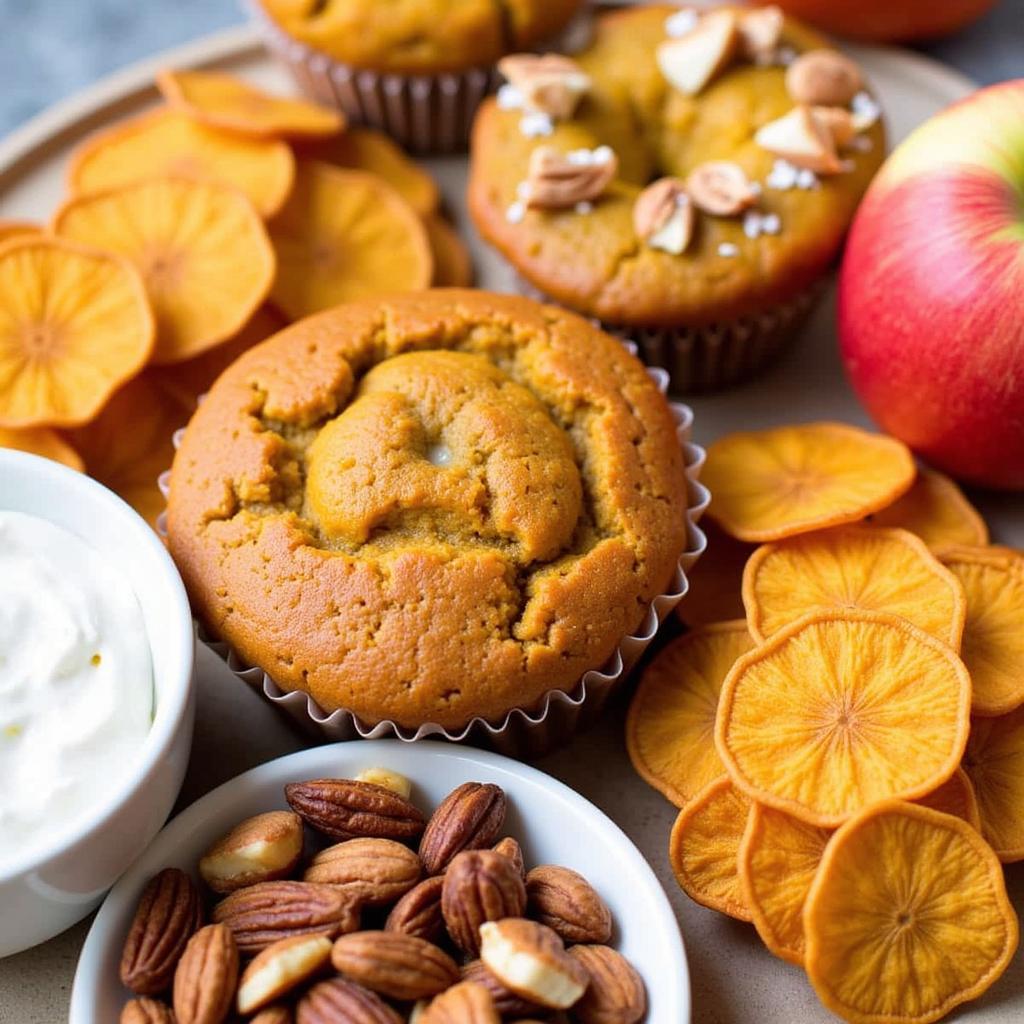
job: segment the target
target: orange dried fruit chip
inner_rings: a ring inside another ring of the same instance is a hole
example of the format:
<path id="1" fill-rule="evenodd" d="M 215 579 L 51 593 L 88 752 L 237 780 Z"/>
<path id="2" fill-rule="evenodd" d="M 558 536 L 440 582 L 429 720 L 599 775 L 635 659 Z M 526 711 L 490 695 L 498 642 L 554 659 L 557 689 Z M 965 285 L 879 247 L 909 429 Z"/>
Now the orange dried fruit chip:
<path id="1" fill-rule="evenodd" d="M 928 1024 L 942 1017 L 954 1007 L 981 994 L 1004 972 L 1018 944 L 1018 921 L 1007 896 L 1001 865 L 979 834 L 959 818 L 899 801 L 887 801 L 861 812 L 835 833 L 826 850 L 805 904 L 806 968 L 810 981 L 825 1006 L 852 1024 Z"/>
<path id="2" fill-rule="evenodd" d="M 984 520 L 952 479 L 935 470 L 919 468 L 916 479 L 910 489 L 894 503 L 869 517 L 869 525 L 903 528 L 917 535 L 931 548 L 955 544 L 982 545 L 989 543 L 989 532 Z"/>
<path id="3" fill-rule="evenodd" d="M 742 578 L 746 563 L 755 548 L 731 537 L 706 518 L 700 524 L 707 537 L 707 548 L 695 565 L 687 574 L 688 589 L 675 611 L 682 622 L 691 627 L 744 617 L 745 611 L 742 600 Z"/>
<path id="4" fill-rule="evenodd" d="M 680 808 L 725 771 L 714 744 L 714 728 L 718 700 L 723 681 L 738 657 L 750 650 L 754 644 L 743 620 L 720 623 L 697 629 L 671 641 L 649 665 L 631 702 L 626 723 L 626 744 L 634 769 L 647 782 Z"/>
<path id="5" fill-rule="evenodd" d="M 141 278 L 128 262 L 113 254 L 88 249 L 62 239 L 41 235 L 13 239 L 0 246 L 0 426 L 77 425 L 95 416 L 116 388 L 143 367 L 153 348 L 155 333 L 154 321 Z"/>
<path id="6" fill-rule="evenodd" d="M 58 235 L 116 253 L 127 259 L 141 272 L 157 322 L 157 343 L 151 359 L 155 363 L 177 362 L 198 354 L 239 332 L 268 294 L 275 274 L 275 255 L 260 216 L 242 192 L 213 182 L 186 179 L 160 178 L 68 200 L 56 213 L 53 227 Z"/>
<path id="7" fill-rule="evenodd" d="M 982 833 L 1001 860 L 1008 862 L 1024 860 L 1024 706 L 1006 715 L 996 718 L 975 718 L 972 722 L 970 735 L 962 766 L 971 780 L 977 800 Z"/>
<path id="8" fill-rule="evenodd" d="M 432 176 L 413 160 L 386 134 L 370 128 L 351 126 L 344 133 L 329 139 L 299 146 L 299 158 L 320 160 L 344 168 L 367 171 L 382 178 L 409 203 L 412 208 L 422 216 L 435 213 L 441 203 L 438 187 Z"/>
<path id="9" fill-rule="evenodd" d="M 961 582 L 966 596 L 966 617 L 961 646 L 961 656 L 970 673 L 973 687 L 972 712 L 977 715 L 1002 715 L 1024 704 L 1024 555 L 1008 548 L 958 546 L 939 550 L 938 557 Z"/>
<path id="10" fill-rule="evenodd" d="M 921 540 L 905 530 L 850 526 L 832 529 L 795 537 L 759 547 L 748 561 L 743 578 L 743 598 L 751 633 L 759 642 L 810 611 L 832 608 L 856 608 L 898 614 L 958 650 L 964 626 L 966 601 L 959 580 L 935 558 Z"/>
<path id="11" fill-rule="evenodd" d="M 278 260 L 278 274 L 271 293 L 273 304 L 293 320 L 356 298 L 428 287 L 433 273 L 433 262 L 425 229 L 419 216 L 393 189 L 376 176 L 361 171 L 345 170 L 317 161 L 300 161 L 294 192 L 269 227 Z"/>
<path id="12" fill-rule="evenodd" d="M 37 235 L 41 233 L 42 229 L 39 225 L 32 222 L 16 220 L 0 220 L 0 243 L 5 242 L 12 238 L 21 237 L 28 235 Z"/>
<path id="13" fill-rule="evenodd" d="M 750 913 L 743 900 L 737 870 L 737 855 L 751 803 L 725 776 L 710 783 L 680 811 L 671 833 L 669 853 L 670 863 L 678 884 L 695 902 L 743 921 L 751 921 Z"/>
<path id="14" fill-rule="evenodd" d="M 446 220 L 434 213 L 423 218 L 434 262 L 434 272 L 432 285 L 436 287 L 470 287 L 473 283 L 473 268 L 468 248 L 456 231 Z"/>
<path id="15" fill-rule="evenodd" d="M 701 479 L 713 494 L 709 515 L 728 533 L 740 540 L 759 543 L 853 522 L 892 503 L 911 487 L 916 471 L 909 449 L 897 440 L 840 423 L 820 422 L 729 434 L 710 445 Z"/>
<path id="16" fill-rule="evenodd" d="M 0 428 L 0 448 L 7 448 L 41 456 L 63 464 L 79 471 L 83 471 L 84 465 L 80 456 L 60 435 L 57 431 L 44 427 L 34 428 L 14 429 Z"/>
<path id="17" fill-rule="evenodd" d="M 788 814 L 760 804 L 753 803 L 738 854 L 738 872 L 745 905 L 749 908 L 755 926 L 766 947 L 775 955 L 799 966 L 803 966 L 805 947 L 802 913 L 805 901 L 832 831 L 800 821 Z"/>
<path id="18" fill-rule="evenodd" d="M 716 744 L 733 782 L 754 799 L 822 827 L 835 827 L 868 804 L 890 797 L 913 799 L 932 791 L 952 774 L 962 755 L 969 727 L 970 677 L 953 649 L 898 616 L 858 610 L 832 610 L 812 613 L 786 627 L 738 661 L 723 684 L 716 724 Z"/>
<path id="19" fill-rule="evenodd" d="M 914 802 L 926 807 L 961 818 L 977 830 L 981 831 L 981 822 L 979 808 L 974 788 L 968 776 L 962 767 L 958 767 L 951 777 L 931 793 L 918 799 Z"/>
<path id="20" fill-rule="evenodd" d="M 169 108 L 161 108 L 108 129 L 88 140 L 73 155 L 69 170 L 70 191 L 75 195 L 103 191 L 156 177 L 186 177 L 212 181 L 237 188 L 248 196 L 262 216 L 270 216 L 282 206 L 292 186 L 295 170 L 294 156 L 288 144 L 282 141 L 248 138 L 201 124 L 185 114 Z"/>
<path id="21" fill-rule="evenodd" d="M 166 69 L 157 75 L 156 80 L 159 89 L 169 104 L 205 124 L 259 138 L 294 137 L 319 137 L 335 135 L 345 127 L 345 118 L 338 112 L 304 99 L 275 96 L 255 87 L 235 76 L 220 72 Z"/>

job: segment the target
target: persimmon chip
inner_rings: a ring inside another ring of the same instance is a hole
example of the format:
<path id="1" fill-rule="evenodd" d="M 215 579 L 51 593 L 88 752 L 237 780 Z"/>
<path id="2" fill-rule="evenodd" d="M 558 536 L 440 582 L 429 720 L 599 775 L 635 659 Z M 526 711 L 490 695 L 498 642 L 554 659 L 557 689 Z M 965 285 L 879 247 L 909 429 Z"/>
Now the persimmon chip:
<path id="1" fill-rule="evenodd" d="M 423 222 L 401 196 L 379 178 L 361 171 L 345 170 L 317 161 L 302 161 L 299 166 L 293 195 L 269 226 L 278 261 L 278 274 L 271 293 L 273 303 L 292 320 L 361 297 L 429 287 L 433 272 L 433 261 Z"/>
<path id="2" fill-rule="evenodd" d="M 249 138 L 201 124 L 186 114 L 169 108 L 161 108 L 110 128 L 87 140 L 73 156 L 69 172 L 70 191 L 75 195 L 104 191 L 155 177 L 186 177 L 212 181 L 237 188 L 248 196 L 263 217 L 271 216 L 282 206 L 292 186 L 295 170 L 294 158 L 290 147 L 284 141 Z"/>
<path id="3" fill-rule="evenodd" d="M 140 276 L 128 262 L 116 255 L 85 248 L 65 240 L 41 235 L 13 239 L 0 246 L 0 426 L 79 425 L 97 414 L 114 390 L 144 365 L 154 346 L 155 324 Z"/>
<path id="4" fill-rule="evenodd" d="M 700 524 L 707 537 L 707 548 L 695 565 L 687 574 L 688 590 L 676 608 L 677 617 L 687 625 L 692 627 L 745 617 L 745 611 L 742 599 L 742 581 L 745 564 L 756 547 L 733 539 L 706 517 Z"/>
<path id="5" fill-rule="evenodd" d="M 744 620 L 715 624 L 689 632 L 668 644 L 648 666 L 629 708 L 626 725 L 626 745 L 635 770 L 648 783 L 681 808 L 707 785 L 726 773 L 714 744 L 715 719 L 721 685 L 736 659 L 754 646 Z"/>
<path id="6" fill-rule="evenodd" d="M 996 718 L 974 718 L 970 735 L 962 766 L 971 780 L 977 800 L 982 833 L 1001 860 L 1008 862 L 1024 860 L 1024 706 L 1006 715 Z"/>
<path id="7" fill-rule="evenodd" d="M 345 127 L 345 119 L 339 112 L 303 99 L 276 96 L 263 91 L 232 75 L 220 72 L 189 70 L 164 70 L 157 75 L 157 85 L 169 104 L 205 124 L 260 138 L 293 137 L 319 137 L 335 135 Z"/>
<path id="8" fill-rule="evenodd" d="M 784 628 L 736 663 L 722 687 L 716 724 L 716 746 L 734 783 L 752 798 L 822 827 L 835 827 L 867 805 L 891 797 L 913 799 L 933 791 L 952 774 L 963 753 L 969 725 L 970 679 L 964 666 L 952 649 L 898 616 L 858 610 L 835 610 L 812 613 Z"/>
<path id="9" fill-rule="evenodd" d="M 694 901 L 743 921 L 751 921 L 750 913 L 743 900 L 737 870 L 737 855 L 751 803 L 725 776 L 709 784 L 680 811 L 671 834 L 669 853 L 670 864 L 679 885 Z"/>
<path id="10" fill-rule="evenodd" d="M 168 364 L 192 357 L 237 333 L 267 296 L 275 274 L 275 255 L 262 221 L 249 200 L 239 191 L 213 182 L 184 179 L 162 178 L 123 186 L 106 192 L 72 198 L 54 216 L 54 231 L 61 236 L 117 253 L 130 261 L 141 272 L 157 322 L 157 342 L 151 361 Z"/>
<path id="11" fill-rule="evenodd" d="M 728 533 L 739 540 L 760 543 L 858 520 L 892 503 L 910 488 L 916 472 L 909 450 L 900 441 L 840 423 L 821 422 L 725 435 L 710 445 L 702 479 L 713 495 L 709 515 Z"/>
<path id="12" fill-rule="evenodd" d="M 40 427 L 36 428 L 12 429 L 0 428 L 0 448 L 12 449 L 40 456 L 63 464 L 79 471 L 84 471 L 84 464 L 78 453 L 55 430 Z"/>
<path id="13" fill-rule="evenodd" d="M 888 801 L 862 811 L 836 832 L 825 851 L 805 904 L 806 966 L 809 979 L 825 1006 L 852 1024 L 928 1024 L 939 1019 L 956 1006 L 981 994 L 1004 972 L 1018 944 L 1018 921 L 1007 896 L 1001 865 L 981 836 L 961 819 L 907 803 Z"/>
<path id="14" fill-rule="evenodd" d="M 799 966 L 803 966 L 805 949 L 802 913 L 805 901 L 826 846 L 832 834 L 830 830 L 807 824 L 781 811 L 755 803 L 751 807 L 738 855 L 738 872 L 745 905 L 749 908 L 755 926 L 766 947 L 775 955 Z"/>
<path id="15" fill-rule="evenodd" d="M 904 530 L 850 526 L 795 537 L 759 547 L 747 562 L 743 580 L 743 596 L 750 632 L 759 642 L 813 609 L 852 608 L 888 612 L 901 616 L 959 650 L 965 615 L 965 597 L 958 579 L 934 557 L 921 540 Z"/>
<path id="16" fill-rule="evenodd" d="M 909 490 L 894 503 L 869 517 L 868 524 L 884 527 L 896 527 L 908 530 L 918 536 L 931 548 L 957 544 L 984 545 L 989 542 L 989 532 L 984 520 L 952 479 L 935 470 L 919 468 L 915 481 Z"/>
<path id="17" fill-rule="evenodd" d="M 958 546 L 939 550 L 938 556 L 960 581 L 966 596 L 966 619 L 960 654 L 970 673 L 973 686 L 972 711 L 975 715 L 1002 715 L 1024 704 L 1024 555 L 1008 548 Z"/>
<path id="18" fill-rule="evenodd" d="M 979 808 L 974 788 L 968 776 L 962 767 L 958 767 L 951 777 L 934 791 L 914 801 L 919 805 L 961 818 L 977 830 L 981 831 L 981 822 Z"/>
<path id="19" fill-rule="evenodd" d="M 473 282 L 473 268 L 468 248 L 451 225 L 439 215 L 431 214 L 423 218 L 434 262 L 434 272 L 432 285 L 436 287 L 471 287 Z"/>

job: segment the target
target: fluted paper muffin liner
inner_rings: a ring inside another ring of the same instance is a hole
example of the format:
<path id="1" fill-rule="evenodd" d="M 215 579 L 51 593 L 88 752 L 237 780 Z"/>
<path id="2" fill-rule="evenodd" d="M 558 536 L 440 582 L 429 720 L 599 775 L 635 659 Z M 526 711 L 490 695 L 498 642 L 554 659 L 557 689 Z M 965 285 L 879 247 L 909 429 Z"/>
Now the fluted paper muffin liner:
<path id="1" fill-rule="evenodd" d="M 531 707 L 513 708 L 495 721 L 475 718 L 459 730 L 451 730 L 433 722 L 411 730 L 388 720 L 372 724 L 343 709 L 327 712 L 303 691 L 283 691 L 263 669 L 245 662 L 230 645 L 198 627 L 198 635 L 238 677 L 262 695 L 306 731 L 330 741 L 357 739 L 397 738 L 409 742 L 430 738 L 468 743 L 514 757 L 538 757 L 589 724 L 599 713 L 614 690 L 627 676 L 656 635 L 660 627 L 688 590 L 688 574 L 706 547 L 706 538 L 698 523 L 710 501 L 710 494 L 698 479 L 705 457 L 704 450 L 691 441 L 693 414 L 687 405 L 669 402 L 683 452 L 688 485 L 686 546 L 667 590 L 652 600 L 642 622 L 632 633 L 622 639 L 613 655 L 599 668 L 587 671 L 571 690 L 552 689 Z M 668 373 L 657 367 L 647 370 L 664 395 L 668 386 Z M 158 482 L 166 498 L 169 489 L 170 471 L 165 471 Z M 164 514 L 157 525 L 162 534 L 167 534 Z M 176 448 L 184 431 L 179 430 L 174 438 Z"/>
<path id="2" fill-rule="evenodd" d="M 494 66 L 477 67 L 455 72 L 407 75 L 368 70 L 347 65 L 293 38 L 272 20 L 257 0 L 243 0 L 269 51 L 290 73 L 300 90 L 315 101 L 342 111 L 351 121 L 383 130 L 410 151 L 420 154 L 441 154 L 465 151 L 474 117 L 483 99 L 496 88 L 500 78 Z M 585 35 L 591 16 L 587 10 L 544 48 L 565 51 L 567 40 Z"/>

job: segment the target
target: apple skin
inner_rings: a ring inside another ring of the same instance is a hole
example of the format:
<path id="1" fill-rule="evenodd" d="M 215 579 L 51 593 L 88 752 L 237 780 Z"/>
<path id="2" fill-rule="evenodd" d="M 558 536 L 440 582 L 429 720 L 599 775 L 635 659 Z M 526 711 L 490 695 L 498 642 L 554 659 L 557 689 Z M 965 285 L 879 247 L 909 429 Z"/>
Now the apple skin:
<path id="1" fill-rule="evenodd" d="M 923 458 L 963 481 L 999 489 L 1024 490 L 1024 83 L 1022 79 L 983 89 L 924 123 L 892 154 L 870 187 L 851 228 L 839 280 L 838 320 L 841 354 L 852 385 L 870 414 L 885 431 L 903 440 Z"/>

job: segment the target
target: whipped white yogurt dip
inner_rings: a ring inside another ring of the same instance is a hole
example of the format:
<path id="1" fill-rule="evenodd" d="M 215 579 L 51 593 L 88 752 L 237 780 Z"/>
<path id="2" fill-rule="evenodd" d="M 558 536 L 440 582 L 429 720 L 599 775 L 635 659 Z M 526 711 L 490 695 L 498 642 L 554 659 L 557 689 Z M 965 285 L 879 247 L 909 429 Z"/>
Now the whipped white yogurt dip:
<path id="1" fill-rule="evenodd" d="M 125 776 L 142 747 L 151 726 L 154 700 L 152 659 L 141 608 L 128 579 L 78 536 L 40 517 L 0 509 L 0 871 L 74 830 L 76 821 L 100 805 Z"/>

